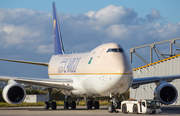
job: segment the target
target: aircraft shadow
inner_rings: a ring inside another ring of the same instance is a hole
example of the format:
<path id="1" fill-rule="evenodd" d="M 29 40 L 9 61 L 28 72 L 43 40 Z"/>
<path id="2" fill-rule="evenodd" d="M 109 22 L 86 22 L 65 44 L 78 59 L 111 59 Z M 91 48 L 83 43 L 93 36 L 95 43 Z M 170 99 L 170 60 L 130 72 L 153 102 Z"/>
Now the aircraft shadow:
<path id="1" fill-rule="evenodd" d="M 161 107 L 162 113 L 163 115 L 167 115 L 166 114 L 168 115 L 173 114 L 180 114 L 180 107 Z"/>
<path id="2" fill-rule="evenodd" d="M 24 110 L 29 111 L 40 111 L 47 112 L 51 111 L 55 112 L 60 111 L 95 111 L 102 110 L 107 111 L 107 107 L 105 107 L 98 109 L 87 109 L 86 106 L 82 106 L 76 109 L 70 109 L 70 108 L 66 110 L 64 110 L 62 106 L 58 107 L 57 110 L 52 110 L 51 108 L 48 110 L 44 110 L 42 105 L 42 108 L 41 106 L 35 107 L 37 106 L 33 107 L 35 106 L 31 107 L 14 107 L 0 108 L 0 112 L 2 110 L 8 110 L 6 111 L 10 110 L 8 111 L 13 110 L 21 110 L 26 111 Z M 162 111 L 163 112 L 159 115 L 167 115 L 176 114 L 180 114 L 180 107 L 161 107 Z"/>
<path id="3" fill-rule="evenodd" d="M 91 111 L 96 110 L 107 110 L 107 108 L 93 109 L 82 108 L 72 109 L 71 108 L 64 110 L 66 109 L 60 108 L 55 109 L 57 110 L 52 110 L 50 107 L 49 110 L 44 110 L 43 107 L 33 107 L 35 108 L 31 107 L 8 107 L 6 108 L 0 108 L 0 110 L 22 110 L 35 111 L 69 111 L 82 110 L 87 110 Z"/>

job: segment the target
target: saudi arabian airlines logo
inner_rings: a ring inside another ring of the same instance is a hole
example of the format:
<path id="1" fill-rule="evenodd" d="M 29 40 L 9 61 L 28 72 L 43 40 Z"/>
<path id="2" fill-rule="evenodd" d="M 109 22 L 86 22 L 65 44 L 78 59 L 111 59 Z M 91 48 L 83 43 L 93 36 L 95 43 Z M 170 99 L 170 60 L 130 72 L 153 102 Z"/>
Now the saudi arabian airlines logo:
<path id="1" fill-rule="evenodd" d="M 56 20 L 54 18 L 53 25 L 55 31 L 56 24 Z"/>
<path id="2" fill-rule="evenodd" d="M 58 68 L 58 72 L 56 73 L 75 73 L 78 65 L 81 59 L 81 57 L 76 57 L 78 58 L 64 58 L 60 63 Z"/>

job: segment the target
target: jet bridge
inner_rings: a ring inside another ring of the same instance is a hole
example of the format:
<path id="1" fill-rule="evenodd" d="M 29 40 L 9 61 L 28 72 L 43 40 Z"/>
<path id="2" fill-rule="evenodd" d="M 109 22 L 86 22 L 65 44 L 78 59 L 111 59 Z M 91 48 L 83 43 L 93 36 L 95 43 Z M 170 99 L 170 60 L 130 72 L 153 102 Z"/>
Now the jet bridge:
<path id="1" fill-rule="evenodd" d="M 173 39 L 155 43 L 154 43 L 133 48 L 130 49 L 131 62 L 132 60 L 132 53 L 133 53 L 139 57 L 142 61 L 146 63 L 146 65 L 133 69 L 133 76 L 134 78 L 151 77 L 156 76 L 175 75 L 179 75 L 180 73 L 180 55 L 177 51 L 177 54 L 173 54 L 172 45 L 173 44 L 174 44 L 179 47 L 180 47 L 180 45 L 175 41 L 178 40 L 180 39 L 180 38 L 175 38 L 177 39 Z M 141 85 L 139 88 L 135 89 L 130 88 L 130 98 L 137 99 L 137 100 L 144 99 L 153 99 L 154 97 L 154 91 L 156 87 L 156 84 L 154 83 L 151 84 Z M 146 46 L 150 46 L 150 63 L 149 63 L 136 52 L 135 50 L 143 47 L 148 47 Z M 160 52 L 155 46 L 157 44 L 165 43 L 166 42 L 170 42 L 170 52 L 169 57 L 165 57 L 165 55 Z M 178 92 L 178 97 L 176 101 L 171 105 L 180 105 L 180 79 L 177 79 L 171 82 L 170 83 L 175 86 Z M 154 49 L 154 51 L 158 52 L 158 53 L 161 57 L 161 59 L 155 62 L 151 62 L 153 61 L 152 53 L 152 49 Z"/>

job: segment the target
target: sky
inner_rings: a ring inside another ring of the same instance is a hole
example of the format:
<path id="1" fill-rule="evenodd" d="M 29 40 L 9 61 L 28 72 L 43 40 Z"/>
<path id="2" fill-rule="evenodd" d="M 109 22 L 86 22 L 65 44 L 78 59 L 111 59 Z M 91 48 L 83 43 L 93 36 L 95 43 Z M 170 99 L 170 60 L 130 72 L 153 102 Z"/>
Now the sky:
<path id="1" fill-rule="evenodd" d="M 53 54 L 53 36 L 52 3 L 55 1 L 58 14 L 65 52 L 69 54 L 70 53 L 88 52 L 90 51 L 99 45 L 109 42 L 114 42 L 119 44 L 124 48 L 128 55 L 130 48 L 143 45 L 157 42 L 180 37 L 180 17 L 179 13 L 180 9 L 180 0 L 129 0 L 30 0 L 0 0 L 0 58 L 4 58 L 42 62 L 48 62 Z M 48 78 L 47 67 L 26 64 L 22 64 L 0 61 L 0 75 L 32 77 L 41 78 Z M 137 57 L 133 55 L 133 62 L 132 66 L 135 68 L 144 65 Z M 143 56 L 148 59 L 149 53 L 148 48 L 137 51 Z M 159 49 L 164 52 L 169 52 L 169 46 L 168 45 L 159 46 Z"/>

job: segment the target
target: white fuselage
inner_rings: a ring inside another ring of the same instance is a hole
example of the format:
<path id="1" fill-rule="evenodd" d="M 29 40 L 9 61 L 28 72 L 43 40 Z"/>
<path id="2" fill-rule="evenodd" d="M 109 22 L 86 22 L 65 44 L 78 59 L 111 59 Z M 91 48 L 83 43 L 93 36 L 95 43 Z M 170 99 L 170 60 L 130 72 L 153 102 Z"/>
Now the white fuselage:
<path id="1" fill-rule="evenodd" d="M 122 49 L 120 45 L 113 43 L 108 43 L 99 46 L 88 53 L 60 55 L 53 55 L 50 61 L 48 70 L 49 76 L 52 79 L 72 79 L 73 81 L 73 90 L 72 90 L 68 93 L 72 95 L 83 96 L 85 95 L 90 96 L 109 96 L 110 93 L 121 93 L 119 94 L 126 92 L 131 86 L 133 79 L 132 73 L 132 69 L 129 61 L 125 53 Z M 121 50 L 117 51 L 114 49 L 119 49 Z M 113 50 L 109 50 L 109 49 L 113 49 Z"/>

